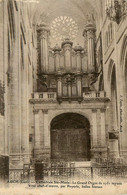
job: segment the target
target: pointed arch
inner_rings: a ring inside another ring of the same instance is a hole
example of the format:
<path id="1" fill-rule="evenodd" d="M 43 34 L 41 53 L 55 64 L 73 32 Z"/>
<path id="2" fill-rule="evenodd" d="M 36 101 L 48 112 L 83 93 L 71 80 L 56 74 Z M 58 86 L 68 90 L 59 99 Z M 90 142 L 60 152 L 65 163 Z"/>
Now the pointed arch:
<path id="1" fill-rule="evenodd" d="M 121 65 L 123 70 L 125 70 L 126 59 L 127 57 L 126 58 L 127 54 L 127 33 L 124 37 L 121 49 L 120 58 L 120 65 Z"/>
<path id="2" fill-rule="evenodd" d="M 112 72 L 115 65 L 115 63 L 113 59 L 110 59 L 108 71 L 107 78 L 107 80 L 110 84 L 111 87 L 111 84 Z"/>

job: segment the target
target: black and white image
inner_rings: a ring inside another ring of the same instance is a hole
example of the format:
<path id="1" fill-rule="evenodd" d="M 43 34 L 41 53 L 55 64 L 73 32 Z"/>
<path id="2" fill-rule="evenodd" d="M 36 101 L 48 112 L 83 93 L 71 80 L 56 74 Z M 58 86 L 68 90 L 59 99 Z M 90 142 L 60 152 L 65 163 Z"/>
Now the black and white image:
<path id="1" fill-rule="evenodd" d="M 104 188 L 103 184 L 108 185 L 120 186 L 126 183 L 127 173 L 127 0 L 0 0 L 0 179 L 2 184 L 8 187 L 17 186 L 26 186 L 31 189 L 41 188 L 42 192 L 49 188 L 55 190 L 56 188 L 62 192 L 62 188 L 74 190 L 85 190 L 88 188 Z M 103 183 L 105 181 L 110 183 Z"/>

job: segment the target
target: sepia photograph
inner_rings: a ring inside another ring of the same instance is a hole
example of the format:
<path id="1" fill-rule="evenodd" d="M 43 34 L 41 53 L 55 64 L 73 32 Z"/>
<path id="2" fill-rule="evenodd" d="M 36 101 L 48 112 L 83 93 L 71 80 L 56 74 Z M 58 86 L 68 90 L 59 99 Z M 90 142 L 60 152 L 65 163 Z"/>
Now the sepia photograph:
<path id="1" fill-rule="evenodd" d="M 0 0 L 0 195 L 89 195 L 98 194 L 113 195 L 127 195 L 127 0 Z"/>

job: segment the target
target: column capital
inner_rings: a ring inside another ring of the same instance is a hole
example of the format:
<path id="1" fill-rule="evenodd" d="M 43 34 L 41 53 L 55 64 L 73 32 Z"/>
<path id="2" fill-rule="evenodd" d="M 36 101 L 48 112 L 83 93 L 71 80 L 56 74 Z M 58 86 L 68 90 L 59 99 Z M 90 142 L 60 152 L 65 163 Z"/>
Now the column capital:
<path id="1" fill-rule="evenodd" d="M 90 36 L 90 34 L 92 38 L 95 33 L 96 29 L 94 25 L 90 24 L 86 24 L 83 34 L 84 37 Z"/>
<path id="2" fill-rule="evenodd" d="M 57 80 L 62 78 L 62 72 L 59 70 L 56 75 L 57 79 Z"/>
<path id="3" fill-rule="evenodd" d="M 92 109 L 92 112 L 95 113 L 97 112 L 97 109 Z"/>
<path id="4" fill-rule="evenodd" d="M 54 54 L 60 54 L 61 48 L 56 44 L 57 45 L 53 48 Z"/>
<path id="5" fill-rule="evenodd" d="M 75 46 L 74 50 L 76 53 L 77 54 L 81 55 L 81 53 L 83 50 L 83 49 L 79 44 Z"/>
<path id="6" fill-rule="evenodd" d="M 82 74 L 80 71 L 77 71 L 76 74 L 76 78 L 80 78 L 81 80 Z"/>
<path id="7" fill-rule="evenodd" d="M 96 30 L 95 19 L 93 16 L 93 14 L 89 14 L 91 13 L 87 14 L 87 21 L 85 25 L 85 31 L 89 31 L 90 30 L 95 31 Z"/>
<path id="8" fill-rule="evenodd" d="M 66 38 L 62 43 L 61 47 L 62 45 L 62 48 L 67 49 L 69 49 L 70 50 L 73 44 L 73 43 L 70 39 Z"/>
<path id="9" fill-rule="evenodd" d="M 50 34 L 50 30 L 48 26 L 44 23 L 43 23 L 39 25 L 37 25 L 37 31 L 39 35 L 39 39 L 41 40 L 42 39 L 47 39 Z"/>
<path id="10" fill-rule="evenodd" d="M 58 75 L 57 77 L 57 81 L 62 81 L 62 76 Z"/>
<path id="11" fill-rule="evenodd" d="M 43 22 L 42 24 L 38 25 L 37 26 L 37 31 L 42 33 L 46 31 L 49 32 L 50 32 L 50 28 L 48 27 L 46 23 Z"/>
<path id="12" fill-rule="evenodd" d="M 42 109 L 42 111 L 44 114 L 48 114 L 48 109 Z"/>
<path id="13" fill-rule="evenodd" d="M 106 110 L 106 108 L 101 108 L 100 111 L 102 113 L 104 113 Z"/>
<path id="14" fill-rule="evenodd" d="M 39 109 L 35 109 L 33 110 L 34 114 L 38 114 L 39 113 Z"/>

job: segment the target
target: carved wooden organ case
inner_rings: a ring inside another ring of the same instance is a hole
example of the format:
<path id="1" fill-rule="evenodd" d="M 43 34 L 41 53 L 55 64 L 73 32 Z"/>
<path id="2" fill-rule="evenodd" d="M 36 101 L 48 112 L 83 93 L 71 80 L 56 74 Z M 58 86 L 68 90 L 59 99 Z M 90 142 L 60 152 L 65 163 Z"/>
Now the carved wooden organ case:
<path id="1" fill-rule="evenodd" d="M 82 101 L 83 93 L 88 91 L 93 90 L 92 85 L 97 80 L 98 74 L 96 65 L 95 54 L 95 26 L 90 21 L 85 27 L 83 34 L 86 44 L 83 49 L 79 44 L 73 48 L 73 42 L 67 38 L 61 43 L 61 48 L 57 45 L 53 48 L 50 47 L 50 40 L 49 42 L 50 34 L 50 30 L 45 23 L 40 24 L 37 28 L 38 42 L 38 69 L 37 90 L 39 92 L 57 92 L 57 98 L 59 102 L 66 100 L 67 101 L 71 101 L 76 100 L 80 102 Z"/>

